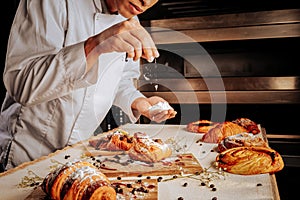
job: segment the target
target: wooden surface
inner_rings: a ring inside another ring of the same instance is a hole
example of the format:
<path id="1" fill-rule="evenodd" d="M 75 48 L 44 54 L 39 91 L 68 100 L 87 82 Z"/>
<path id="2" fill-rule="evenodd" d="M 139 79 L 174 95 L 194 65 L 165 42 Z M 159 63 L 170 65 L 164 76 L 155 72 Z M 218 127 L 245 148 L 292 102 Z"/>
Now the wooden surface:
<path id="1" fill-rule="evenodd" d="M 159 138 L 169 143 L 173 149 L 174 156 L 185 154 L 193 154 L 193 156 L 199 163 L 205 172 L 200 175 L 189 174 L 189 172 L 183 172 L 175 178 L 173 172 L 166 175 L 150 175 L 150 180 L 158 180 L 159 177 L 163 177 L 161 181 L 157 181 L 157 188 L 153 192 L 151 199 L 160 199 L 164 200 L 181 198 L 193 200 L 198 199 L 201 195 L 201 199 L 211 199 L 214 197 L 224 200 L 240 199 L 247 200 L 278 200 L 280 199 L 274 175 L 265 174 L 253 175 L 249 176 L 237 175 L 226 173 L 221 175 L 218 170 L 214 166 L 214 162 L 217 154 L 216 149 L 216 144 L 201 143 L 199 140 L 202 136 L 202 134 L 191 133 L 186 131 L 185 125 L 150 125 L 127 124 L 120 127 L 131 134 L 138 131 L 146 132 L 152 137 Z M 26 163 L 14 169 L 0 175 L 0 185 L 1 199 L 7 200 L 24 199 L 33 195 L 37 195 L 38 188 L 32 187 L 18 187 L 25 176 L 37 176 L 41 178 L 45 177 L 54 166 L 76 159 L 86 159 L 87 141 L 86 141 L 44 157 L 32 162 Z M 142 177 L 138 176 L 122 176 L 120 181 L 144 179 L 148 176 L 142 173 Z M 202 187 L 201 184 L 204 180 L 204 176 L 217 176 L 219 177 L 209 181 L 211 182 Z M 111 181 L 118 179 L 115 176 L 110 178 Z M 213 183 L 214 190 L 209 186 Z"/>

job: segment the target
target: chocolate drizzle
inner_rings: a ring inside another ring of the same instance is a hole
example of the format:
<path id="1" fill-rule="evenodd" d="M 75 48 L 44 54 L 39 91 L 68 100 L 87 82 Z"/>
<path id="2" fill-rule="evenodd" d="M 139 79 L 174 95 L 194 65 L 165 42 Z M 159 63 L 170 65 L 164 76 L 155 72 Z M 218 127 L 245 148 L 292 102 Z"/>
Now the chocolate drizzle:
<path id="1" fill-rule="evenodd" d="M 52 172 L 48 174 L 46 178 L 44 180 L 42 184 L 42 189 L 47 193 L 45 194 L 51 195 L 51 189 L 53 185 L 54 182 L 59 174 L 68 168 L 68 167 L 67 163 L 66 165 L 61 166 L 59 169 Z"/>
<path id="2" fill-rule="evenodd" d="M 60 192 L 60 199 L 64 199 L 64 197 L 68 192 L 72 185 L 76 179 L 75 179 L 71 176 L 69 176 L 65 181 L 63 184 L 63 185 Z"/>
<path id="3" fill-rule="evenodd" d="M 100 188 L 99 187 L 107 186 L 110 184 L 106 181 L 104 180 L 98 180 L 94 182 L 88 185 L 88 186 L 85 190 L 82 197 L 82 200 L 89 200 L 92 195 L 96 189 Z"/>

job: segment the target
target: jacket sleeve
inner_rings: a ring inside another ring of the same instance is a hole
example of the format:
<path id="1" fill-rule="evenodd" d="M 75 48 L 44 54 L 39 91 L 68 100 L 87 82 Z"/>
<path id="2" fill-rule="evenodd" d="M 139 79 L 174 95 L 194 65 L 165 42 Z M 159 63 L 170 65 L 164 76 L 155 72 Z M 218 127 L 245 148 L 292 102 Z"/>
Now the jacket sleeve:
<path id="1" fill-rule="evenodd" d="M 51 100 L 58 97 L 63 96 L 78 88 L 88 86 L 96 79 L 86 74 L 86 62 L 83 41 L 69 46 L 65 46 L 65 36 L 68 24 L 66 0 L 21 0 L 12 25 L 7 48 L 6 61 L 4 73 L 3 77 L 4 83 L 9 95 L 16 101 L 24 105 L 32 105 Z"/>

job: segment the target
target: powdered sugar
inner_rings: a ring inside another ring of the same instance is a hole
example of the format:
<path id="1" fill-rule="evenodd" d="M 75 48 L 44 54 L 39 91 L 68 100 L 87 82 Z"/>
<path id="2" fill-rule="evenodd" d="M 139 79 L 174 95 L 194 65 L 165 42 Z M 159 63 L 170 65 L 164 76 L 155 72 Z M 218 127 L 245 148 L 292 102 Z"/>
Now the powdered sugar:
<path id="1" fill-rule="evenodd" d="M 149 110 L 150 112 L 157 111 L 157 110 L 164 111 L 172 109 L 172 108 L 169 104 L 168 102 L 160 102 L 156 104 L 150 107 L 149 106 Z"/>

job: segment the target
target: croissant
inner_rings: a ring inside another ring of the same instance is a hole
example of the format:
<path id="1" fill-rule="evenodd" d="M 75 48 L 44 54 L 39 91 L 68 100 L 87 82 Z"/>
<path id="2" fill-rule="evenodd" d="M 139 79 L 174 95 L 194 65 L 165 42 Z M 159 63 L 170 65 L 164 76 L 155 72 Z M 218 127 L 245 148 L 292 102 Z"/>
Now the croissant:
<path id="1" fill-rule="evenodd" d="M 104 150 L 115 151 L 121 151 L 119 150 L 128 151 L 133 145 L 133 137 L 129 135 L 129 133 L 123 130 L 119 129 L 107 135 L 107 137 L 97 139 L 88 141 L 90 142 L 88 143 L 96 149 Z"/>
<path id="2" fill-rule="evenodd" d="M 186 126 L 187 131 L 197 133 L 206 133 L 217 123 L 207 120 L 197 120 L 199 121 L 192 122 L 187 124 L 187 128 Z"/>
<path id="3" fill-rule="evenodd" d="M 164 159 L 168 157 L 172 154 L 172 151 L 170 147 L 161 140 L 159 139 L 154 140 L 152 139 L 147 135 L 144 133 L 138 132 L 134 134 L 134 146 L 128 151 L 128 155 L 134 160 L 137 160 L 149 163 L 152 163 L 157 162 Z"/>
<path id="4" fill-rule="evenodd" d="M 83 161 L 78 161 L 74 162 L 69 162 L 51 172 L 45 177 L 41 186 L 43 190 L 49 197 L 54 200 L 80 200 L 87 199 L 100 200 L 116 200 L 116 193 L 115 189 L 111 186 L 109 181 L 107 177 L 94 166 L 91 163 Z"/>
<path id="5" fill-rule="evenodd" d="M 229 136 L 223 139 L 218 145 L 218 151 L 221 152 L 225 151 L 226 149 L 235 148 L 233 147 L 251 146 L 255 146 L 268 147 L 268 146 L 267 142 L 262 139 L 262 137 L 257 136 L 259 135 L 254 135 L 251 133 L 241 133 L 235 135 Z"/>
<path id="6" fill-rule="evenodd" d="M 244 132 L 246 132 L 248 131 L 244 128 L 234 123 L 229 121 L 225 121 L 225 122 L 217 124 L 217 125 L 208 131 L 209 132 L 203 135 L 202 140 L 203 142 L 212 143 L 218 143 L 224 139 L 225 137 L 237 134 Z"/>
<path id="7" fill-rule="evenodd" d="M 247 128 L 247 132 L 250 133 L 256 134 L 260 133 L 260 130 L 257 124 L 253 121 L 247 118 L 239 118 L 233 121 L 232 122 L 237 124 L 245 128 L 246 130 Z"/>
<path id="8" fill-rule="evenodd" d="M 283 159 L 279 153 L 274 150 L 270 148 L 264 147 L 236 147 L 227 150 L 217 155 L 216 160 L 218 166 L 224 170 L 231 173 L 245 175 L 250 175 L 268 173 L 274 173 L 279 171 L 283 169 L 284 165 Z"/>

